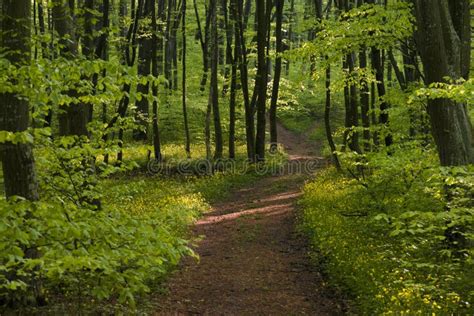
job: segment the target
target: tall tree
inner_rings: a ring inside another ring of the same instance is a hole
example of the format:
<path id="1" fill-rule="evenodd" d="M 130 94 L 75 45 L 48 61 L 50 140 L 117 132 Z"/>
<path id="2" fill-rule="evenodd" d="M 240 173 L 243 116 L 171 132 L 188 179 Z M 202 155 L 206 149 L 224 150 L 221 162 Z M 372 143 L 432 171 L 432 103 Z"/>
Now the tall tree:
<path id="1" fill-rule="evenodd" d="M 186 58 L 187 45 L 186 38 L 186 15 L 187 5 L 186 0 L 182 0 L 182 104 L 184 124 L 185 134 L 185 148 L 188 159 L 191 157 L 190 140 L 190 133 L 189 129 L 187 109 L 186 98 L 187 97 L 186 92 L 187 85 L 186 84 L 186 74 L 187 69 Z"/>
<path id="2" fill-rule="evenodd" d="M 471 39 L 470 32 L 466 31 L 470 28 L 469 0 L 414 0 L 417 23 L 417 30 L 416 35 L 418 48 L 424 68 L 426 83 L 444 82 L 446 76 L 456 80 L 463 77 L 468 78 L 470 66 L 470 43 Z M 428 113 L 430 117 L 432 133 L 437 147 L 440 161 L 442 165 L 463 165 L 474 162 L 474 155 L 472 129 L 466 104 L 460 103 L 449 99 L 440 98 L 428 100 Z"/>
<path id="3" fill-rule="evenodd" d="M 152 31 L 150 24 L 144 23 L 138 35 L 138 74 L 145 77 L 151 74 L 151 70 L 153 47 L 154 44 L 152 36 L 149 36 L 150 31 Z M 137 87 L 137 92 L 142 94 L 143 96 L 136 101 L 137 115 L 137 119 L 141 126 L 139 129 L 135 130 L 133 135 L 135 140 L 147 140 L 147 133 L 149 110 L 149 104 L 148 99 L 146 96 L 150 89 L 148 81 L 147 83 L 139 83 Z M 154 5 L 155 1 L 149 0 L 144 0 L 145 2 L 141 13 L 142 18 L 146 18 L 151 19 L 152 11 L 155 10 Z"/>
<path id="4" fill-rule="evenodd" d="M 276 120 L 277 116 L 277 105 L 280 83 L 281 74 L 282 66 L 282 59 L 281 54 L 283 51 L 282 29 L 283 15 L 284 0 L 276 0 L 275 7 L 276 5 L 276 10 L 275 14 L 276 18 L 276 27 L 275 31 L 276 43 L 276 54 L 274 75 L 269 116 L 270 120 L 270 133 L 271 149 L 275 151 L 277 144 L 278 140 L 277 133 L 277 124 Z"/>
<path id="5" fill-rule="evenodd" d="M 9 141 L 0 143 L 0 157 L 2 164 L 5 194 L 7 198 L 15 196 L 19 196 L 31 201 L 37 201 L 39 197 L 34 157 L 31 144 L 27 143 L 15 143 Z M 6 50 L 5 57 L 15 66 L 19 67 L 29 64 L 31 56 L 31 44 L 30 40 L 31 32 L 31 0 L 6 0 L 1 3 L 0 9 L 1 15 L 0 19 L 1 29 L 3 33 L 1 37 L 1 48 Z M 0 95 L 0 130 L 10 133 L 26 133 L 29 123 L 29 101 L 13 92 L 7 92 Z M 33 290 L 33 304 L 40 305 L 44 303 L 41 283 L 37 280 L 30 280 L 29 284 Z M 38 258 L 39 254 L 35 245 L 30 245 L 25 251 L 25 258 Z"/>
<path id="6" fill-rule="evenodd" d="M 241 81 L 242 91 L 244 101 L 245 121 L 246 134 L 247 156 L 250 161 L 255 161 L 255 131 L 253 110 L 251 107 L 249 94 L 248 81 L 247 49 L 246 47 L 245 36 L 246 23 L 244 23 L 243 12 L 243 0 L 231 0 L 235 2 L 234 8 L 235 30 L 235 34 L 236 38 L 235 42 L 237 55 L 239 59 L 239 69 Z M 250 4 L 250 1 L 246 2 Z"/>
<path id="7" fill-rule="evenodd" d="M 61 55 L 67 58 L 75 58 L 78 54 L 78 44 L 76 38 L 76 33 L 70 3 L 65 0 L 52 0 L 52 11 L 54 28 L 60 37 L 59 41 Z M 61 112 L 59 116 L 59 133 L 62 135 L 76 135 L 80 136 L 88 134 L 87 127 L 89 114 L 85 105 L 78 102 L 67 105 Z M 77 91 L 71 88 L 67 93 L 76 98 L 78 95 Z"/>
<path id="8" fill-rule="evenodd" d="M 227 18 L 227 29 L 231 29 L 226 33 L 231 35 L 227 37 L 227 49 L 231 49 L 232 45 L 233 35 L 234 33 L 235 42 L 233 56 L 231 51 L 227 54 L 226 54 L 229 59 L 230 57 L 231 67 L 230 97 L 229 104 L 229 158 L 234 160 L 235 156 L 235 133 L 236 111 L 236 101 L 237 79 L 237 72 L 238 64 L 240 60 L 240 54 L 238 45 L 237 40 L 236 27 L 237 23 L 234 15 L 232 19 Z M 234 14 L 236 9 L 236 2 L 233 0 L 230 1 L 231 10 L 231 14 Z"/>
<path id="9" fill-rule="evenodd" d="M 267 65 L 266 56 L 267 34 L 267 8 L 266 1 L 262 0 L 257 2 L 256 6 L 257 32 L 257 63 L 256 86 L 255 88 L 257 100 L 256 104 L 257 118 L 257 123 L 255 147 L 256 159 L 260 161 L 265 160 L 265 150 L 266 110 L 267 88 Z"/>
<path id="10" fill-rule="evenodd" d="M 152 121 L 153 137 L 154 155 L 156 160 L 160 161 L 162 160 L 161 145 L 160 134 L 158 122 L 158 87 L 157 83 L 152 83 L 152 94 L 154 98 L 152 104 Z M 157 34 L 158 32 L 156 11 L 155 0 L 150 0 L 151 18 L 152 42 L 151 62 L 152 70 L 152 74 L 155 78 L 159 75 L 158 71 L 157 56 L 158 42 L 158 38 Z"/>
<path id="11" fill-rule="evenodd" d="M 15 144 L 11 142 L 1 142 L 1 154 L 5 191 L 6 197 L 15 196 L 21 196 L 30 200 L 38 200 L 38 188 L 36 178 L 35 164 L 31 145 L 27 143 L 21 143 Z M 6 58 L 14 65 L 19 67 L 28 64 L 30 60 L 31 48 L 30 36 L 31 0 L 9 0 L 2 3 L 2 14 L 1 21 L 2 31 L 9 36 L 1 36 L 2 43 L 2 48 L 6 50 Z M 0 95 L 1 99 L 0 106 L 0 129 L 12 133 L 25 133 L 29 124 L 29 104 L 26 99 L 14 93 L 4 93 Z"/>
<path id="12" fill-rule="evenodd" d="M 217 0 L 211 0 L 209 4 L 209 10 L 211 10 L 211 33 L 210 37 L 211 41 L 210 54 L 211 69 L 210 92 L 209 101 L 212 105 L 215 139 L 215 149 L 214 158 L 217 159 L 222 158 L 223 152 L 223 143 L 222 130 L 220 118 L 218 87 L 218 70 L 219 64 L 218 57 L 219 59 L 218 48 L 218 36 L 217 13 Z"/>

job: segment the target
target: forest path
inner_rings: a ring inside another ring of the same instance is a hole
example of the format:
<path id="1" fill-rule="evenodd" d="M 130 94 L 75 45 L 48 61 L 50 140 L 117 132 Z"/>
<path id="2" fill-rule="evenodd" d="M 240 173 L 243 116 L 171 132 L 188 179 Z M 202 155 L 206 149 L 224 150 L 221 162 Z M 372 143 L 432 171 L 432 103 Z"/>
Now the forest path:
<path id="1" fill-rule="evenodd" d="M 213 210 L 198 221 L 193 229 L 195 236 L 204 236 L 195 250 L 200 255 L 200 261 L 190 258 L 185 259 L 179 268 L 170 278 L 167 283 L 168 293 L 157 298 L 156 305 L 160 306 L 157 315 L 331 315 L 344 314 L 345 304 L 325 283 L 321 275 L 308 256 L 307 242 L 295 229 L 297 200 L 301 193 L 301 187 L 309 176 L 303 172 L 290 174 L 265 177 L 257 181 L 250 186 L 231 193 L 227 200 L 213 206 Z M 279 139 L 289 154 L 292 165 L 303 164 L 310 159 L 317 160 L 318 146 L 313 145 L 302 135 L 296 135 L 279 125 Z"/>

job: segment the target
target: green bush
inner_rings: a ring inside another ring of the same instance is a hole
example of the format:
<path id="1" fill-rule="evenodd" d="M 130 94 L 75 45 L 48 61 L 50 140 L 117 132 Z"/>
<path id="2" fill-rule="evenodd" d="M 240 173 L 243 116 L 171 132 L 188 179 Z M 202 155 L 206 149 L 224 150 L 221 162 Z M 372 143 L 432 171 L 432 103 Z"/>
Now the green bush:
<path id="1" fill-rule="evenodd" d="M 200 215 L 210 209 L 210 203 L 223 198 L 232 187 L 244 185 L 257 177 L 256 173 L 245 173 L 219 172 L 203 176 L 179 176 L 166 177 L 141 173 L 132 176 L 129 171 L 138 167 L 146 155 L 147 148 L 143 145 L 124 148 L 125 157 L 129 160 L 119 165 L 114 164 L 106 165 L 98 158 L 96 163 L 83 157 L 100 157 L 102 149 L 93 142 L 75 137 L 64 137 L 54 140 L 47 138 L 36 150 L 41 194 L 41 200 L 36 202 L 0 199 L 0 302 L 21 306 L 33 301 L 37 284 L 41 284 L 44 296 L 51 308 L 65 301 L 78 302 L 118 302 L 129 309 L 135 306 L 137 298 L 148 292 L 186 255 L 195 256 L 189 245 L 188 228 Z M 165 145 L 163 151 L 170 160 L 178 157 L 182 147 L 174 145 Z M 204 146 L 194 146 L 195 159 L 203 158 Z M 238 145 L 238 157 L 243 156 L 243 146 Z M 96 172 L 90 171 L 94 165 Z"/>
<path id="2" fill-rule="evenodd" d="M 353 296 L 362 314 L 472 314 L 474 293 L 473 239 L 474 209 L 472 202 L 474 178 L 472 170 L 466 168 L 444 169 L 437 166 L 436 157 L 415 147 L 392 152 L 389 157 L 384 153 L 377 153 L 365 158 L 359 157 L 353 160 L 354 166 L 349 174 L 344 175 L 330 169 L 319 174 L 316 180 L 306 185 L 302 202 L 304 206 L 303 226 L 311 238 L 313 244 L 326 260 L 326 269 L 332 281 L 348 290 Z M 454 241 L 449 239 L 451 234 L 457 236 Z M 350 167 L 350 161 L 346 159 L 345 165 Z"/>

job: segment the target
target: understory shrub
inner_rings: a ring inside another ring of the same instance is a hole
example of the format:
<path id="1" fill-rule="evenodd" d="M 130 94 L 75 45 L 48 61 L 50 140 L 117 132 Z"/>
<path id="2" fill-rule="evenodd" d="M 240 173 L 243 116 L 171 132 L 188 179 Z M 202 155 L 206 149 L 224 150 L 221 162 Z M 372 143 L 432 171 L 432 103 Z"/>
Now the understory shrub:
<path id="1" fill-rule="evenodd" d="M 347 174 L 339 173 L 334 169 L 328 169 L 317 175 L 317 179 L 305 186 L 303 201 L 303 227 L 310 236 L 312 243 L 325 259 L 326 269 L 331 280 L 351 293 L 362 314 L 424 314 L 444 315 L 449 314 L 472 314 L 474 293 L 473 235 L 474 213 L 473 197 L 474 175 L 472 167 L 441 168 L 433 154 L 416 146 L 407 146 L 389 153 L 372 153 L 365 157 L 360 157 L 345 160 Z"/>

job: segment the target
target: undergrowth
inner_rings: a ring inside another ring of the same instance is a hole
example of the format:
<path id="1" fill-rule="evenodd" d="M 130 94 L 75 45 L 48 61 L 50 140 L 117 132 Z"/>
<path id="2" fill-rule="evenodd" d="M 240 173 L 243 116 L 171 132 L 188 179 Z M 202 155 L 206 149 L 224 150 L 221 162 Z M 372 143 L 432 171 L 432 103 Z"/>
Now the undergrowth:
<path id="1" fill-rule="evenodd" d="M 473 228 L 474 208 L 472 204 L 474 177 L 472 168 L 441 168 L 432 153 L 408 146 L 387 156 L 385 152 L 368 154 L 366 162 L 360 158 L 351 165 L 349 159 L 345 159 L 347 173 L 339 173 L 334 169 L 328 169 L 318 174 L 316 180 L 306 185 L 304 190 L 302 224 L 313 244 L 325 259 L 325 268 L 333 284 L 337 284 L 351 294 L 361 313 L 367 315 L 379 314 L 396 315 L 429 315 L 472 314 L 474 293 Z"/>
<path id="2" fill-rule="evenodd" d="M 112 164 L 106 168 L 99 160 L 96 167 L 100 172 L 92 175 L 83 160 L 84 152 L 91 150 L 88 146 L 71 148 L 64 144 L 43 148 L 38 163 L 41 176 L 42 200 L 37 202 L 0 200 L 0 252 L 1 284 L 3 299 L 8 299 L 9 306 L 27 313 L 68 311 L 73 312 L 102 311 L 106 313 L 129 312 L 137 307 L 144 310 L 147 293 L 158 290 L 161 282 L 173 267 L 177 265 L 183 256 L 196 256 L 189 246 L 192 239 L 188 230 L 191 224 L 210 208 L 211 204 L 226 197 L 232 189 L 246 185 L 262 175 L 252 167 L 245 171 L 223 170 L 201 175 L 179 175 L 167 176 L 145 172 L 130 174 L 129 170 L 143 165 L 142 155 L 149 149 L 144 145 L 125 148 L 123 153 L 129 161 L 118 167 Z M 34 293 L 29 284 L 36 284 L 42 288 L 48 304 L 44 307 L 23 308 Z M 168 160 L 179 155 L 180 146 L 166 145 L 163 150 Z M 203 159 L 203 149 L 195 145 L 193 159 Z M 278 163 L 285 155 L 279 155 L 268 163 Z M 238 146 L 238 157 L 244 157 L 243 146 Z M 27 253 L 32 249 L 42 256 L 31 256 Z M 236 165 L 243 165 L 245 160 L 238 158 Z M 28 284 L 22 280 L 33 280 Z"/>

